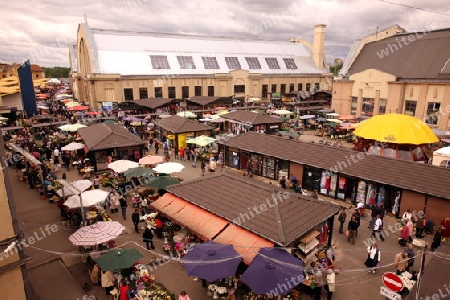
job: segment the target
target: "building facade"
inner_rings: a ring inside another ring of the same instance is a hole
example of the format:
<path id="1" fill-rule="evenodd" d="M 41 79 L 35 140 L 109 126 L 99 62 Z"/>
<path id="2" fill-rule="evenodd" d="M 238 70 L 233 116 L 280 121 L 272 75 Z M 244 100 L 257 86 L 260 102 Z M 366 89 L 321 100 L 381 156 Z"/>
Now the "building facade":
<path id="1" fill-rule="evenodd" d="M 351 115 L 371 117 L 378 114 L 391 113 L 400 113 L 410 115 L 422 120 L 436 130 L 450 131 L 450 68 L 448 50 L 450 43 L 450 29 L 408 33 L 400 31 L 383 39 L 364 44 L 357 57 L 349 54 L 342 77 L 334 81 L 332 95 L 332 108 L 342 115 Z"/>
<path id="2" fill-rule="evenodd" d="M 331 90 L 331 74 L 327 73 L 324 62 L 325 25 L 315 25 L 313 43 L 286 42 L 217 37 L 194 36 L 158 33 L 141 33 L 94 29 L 85 24 L 80 24 L 78 30 L 77 45 L 70 46 L 71 79 L 74 93 L 79 101 L 88 103 L 95 108 L 100 108 L 104 102 L 120 102 L 151 98 L 185 99 L 195 96 L 238 97 L 246 100 L 253 97 L 268 99 L 272 93 L 285 94 L 294 91 L 308 91 L 318 87 L 322 90 Z"/>

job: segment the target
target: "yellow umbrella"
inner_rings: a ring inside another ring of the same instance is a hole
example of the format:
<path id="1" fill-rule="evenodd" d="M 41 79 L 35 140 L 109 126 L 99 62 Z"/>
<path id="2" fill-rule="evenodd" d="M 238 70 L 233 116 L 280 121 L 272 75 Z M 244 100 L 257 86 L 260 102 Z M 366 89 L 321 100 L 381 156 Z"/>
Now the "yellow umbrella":
<path id="1" fill-rule="evenodd" d="M 216 113 L 218 115 L 222 115 L 230 113 L 229 112 L 229 111 L 225 109 L 226 110 L 221 110 Z"/>
<path id="2" fill-rule="evenodd" d="M 386 114 L 384 115 L 377 115 L 361 123 L 361 124 L 355 131 L 355 135 L 367 139 L 375 140 L 381 142 L 400 144 L 412 144 L 417 145 L 434 143 L 439 141 L 437 136 L 427 124 L 420 120 L 410 116 L 401 114 Z"/>

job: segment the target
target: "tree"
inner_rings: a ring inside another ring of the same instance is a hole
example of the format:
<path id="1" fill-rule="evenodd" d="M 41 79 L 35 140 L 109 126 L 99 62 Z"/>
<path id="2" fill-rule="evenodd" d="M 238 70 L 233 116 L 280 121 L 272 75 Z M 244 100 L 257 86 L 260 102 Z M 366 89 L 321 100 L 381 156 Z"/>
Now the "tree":
<path id="1" fill-rule="evenodd" d="M 329 72 L 333 74 L 334 76 L 338 76 L 341 69 L 342 69 L 343 65 L 343 63 L 341 59 L 337 58 L 336 60 L 335 58 L 335 62 L 334 64 L 329 66 Z"/>
<path id="2" fill-rule="evenodd" d="M 45 76 L 47 78 L 69 78 L 69 76 L 70 68 L 64 67 L 59 67 L 45 68 L 44 66 Z"/>

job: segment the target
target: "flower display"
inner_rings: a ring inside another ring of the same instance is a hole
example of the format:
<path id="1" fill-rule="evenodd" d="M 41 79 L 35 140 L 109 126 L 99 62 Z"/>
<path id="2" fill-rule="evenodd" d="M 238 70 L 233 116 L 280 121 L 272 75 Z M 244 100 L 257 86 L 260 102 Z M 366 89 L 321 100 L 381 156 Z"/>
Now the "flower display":
<path id="1" fill-rule="evenodd" d="M 216 290 L 215 290 L 220 297 L 224 297 L 228 295 L 228 289 L 225 287 L 217 287 Z"/>
<path id="2" fill-rule="evenodd" d="M 137 285 L 143 285 L 145 290 L 150 290 L 153 286 L 155 278 L 154 275 L 148 274 L 149 273 L 145 273 L 139 277 L 137 281 Z"/>
<path id="3" fill-rule="evenodd" d="M 218 286 L 214 284 L 210 284 L 208 287 L 208 290 L 214 292 L 215 292 L 218 287 Z"/>

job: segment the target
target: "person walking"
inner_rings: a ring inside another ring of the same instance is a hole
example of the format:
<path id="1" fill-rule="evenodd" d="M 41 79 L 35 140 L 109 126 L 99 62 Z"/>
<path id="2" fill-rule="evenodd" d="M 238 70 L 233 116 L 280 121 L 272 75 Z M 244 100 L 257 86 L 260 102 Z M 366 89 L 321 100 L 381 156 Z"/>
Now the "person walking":
<path id="1" fill-rule="evenodd" d="M 322 288 L 324 285 L 323 274 L 320 266 L 316 266 L 315 262 L 312 262 L 311 265 L 312 268 L 314 273 L 314 286 L 315 284 L 314 293 L 314 299 L 317 300 L 321 300 Z"/>
<path id="2" fill-rule="evenodd" d="M 144 231 L 143 236 L 143 241 L 146 245 L 147 250 L 154 249 L 155 249 L 153 242 L 153 237 L 154 237 L 152 232 L 150 228 L 147 226 Z"/>
<path id="3" fill-rule="evenodd" d="M 378 214 L 374 223 L 373 228 L 372 236 L 373 238 L 377 238 L 377 234 L 379 235 L 379 239 L 380 239 L 384 242 L 385 239 L 384 238 L 382 231 L 382 222 L 380 214 Z"/>
<path id="4" fill-rule="evenodd" d="M 190 298 L 186 291 L 181 291 L 179 296 L 178 299 L 179 300 L 190 300 Z"/>
<path id="5" fill-rule="evenodd" d="M 368 226 L 369 229 L 373 229 L 374 226 L 378 216 L 380 213 L 380 211 L 378 207 L 376 206 L 372 209 L 371 214 L 371 219 Z"/>
<path id="6" fill-rule="evenodd" d="M 412 268 L 414 264 L 415 252 L 414 248 L 412 243 L 407 243 L 405 251 L 406 255 L 407 253 L 408 260 L 406 270 L 407 271 L 411 273 L 410 270 L 410 268 Z"/>
<path id="7" fill-rule="evenodd" d="M 377 243 L 372 243 L 372 245 L 371 246 L 367 248 L 368 256 L 364 264 L 369 268 L 371 268 L 371 270 L 369 270 L 369 273 L 375 273 L 377 265 L 380 262 L 381 258 L 380 251 L 378 248 L 378 247 Z"/>
<path id="8" fill-rule="evenodd" d="M 404 271 L 405 272 L 408 265 L 408 257 L 406 252 L 404 251 L 401 252 L 395 255 L 394 261 L 396 269 L 396 273 L 397 275 L 401 275 Z"/>
<path id="9" fill-rule="evenodd" d="M 96 284 L 94 285 L 99 285 L 100 283 L 100 269 L 97 263 L 95 263 L 92 270 L 91 269 L 90 277 L 91 283 Z"/>
<path id="10" fill-rule="evenodd" d="M 441 245 L 442 235 L 440 230 L 437 230 L 433 238 L 432 245 L 431 243 L 431 248 L 432 252 L 436 251 L 439 246 Z"/>
<path id="11" fill-rule="evenodd" d="M 286 189 L 287 185 L 286 187 L 286 176 L 282 176 L 282 177 L 279 182 L 280 187 L 284 189 Z"/>
<path id="12" fill-rule="evenodd" d="M 112 191 L 110 191 L 109 199 L 110 211 L 112 213 L 118 212 L 118 210 L 120 203 L 118 198 L 116 194 Z"/>
<path id="13" fill-rule="evenodd" d="M 406 225 L 405 225 L 408 229 L 408 234 L 409 238 L 408 241 L 411 242 L 412 242 L 413 238 L 414 230 L 414 224 L 411 219 L 406 219 Z"/>
<path id="14" fill-rule="evenodd" d="M 348 224 L 348 231 L 347 242 L 351 242 L 351 244 L 355 245 L 355 240 L 357 232 L 357 230 L 359 226 L 355 216 L 352 216 L 351 219 Z"/>
<path id="15" fill-rule="evenodd" d="M 331 300 L 332 298 L 332 296 L 335 291 L 335 273 L 333 269 L 328 269 L 327 271 L 328 273 L 326 278 L 326 282 L 325 289 L 327 292 L 327 300 Z"/>
<path id="16" fill-rule="evenodd" d="M 355 237 L 357 237 L 358 233 L 358 227 L 359 229 L 361 222 L 360 224 L 361 220 L 361 214 L 360 209 L 355 209 L 355 212 L 352 214 L 352 218 L 354 215 L 355 219 L 356 223 L 357 221 L 357 228 L 355 233 Z"/>
<path id="17" fill-rule="evenodd" d="M 343 226 L 346 220 L 347 214 L 346 216 L 345 208 L 342 208 L 340 212 L 338 217 L 338 221 L 340 222 L 339 230 L 339 234 L 343 234 L 344 233 L 343 230 Z"/>
<path id="18" fill-rule="evenodd" d="M 111 295 L 110 293 L 114 288 L 115 283 L 115 279 L 114 275 L 112 271 L 102 271 L 101 274 L 101 285 L 104 289 L 105 288 L 106 295 Z"/>
<path id="19" fill-rule="evenodd" d="M 425 216 L 421 216 L 417 219 L 416 224 L 416 238 L 420 239 L 424 237 L 424 232 L 426 225 L 426 221 Z"/>
<path id="20" fill-rule="evenodd" d="M 180 147 L 179 152 L 179 157 L 181 161 L 184 161 L 185 155 L 185 151 L 184 147 Z"/>
<path id="21" fill-rule="evenodd" d="M 140 204 L 142 211 L 142 215 L 146 215 L 148 212 L 148 202 L 146 197 L 143 197 L 140 202 Z"/>
<path id="22" fill-rule="evenodd" d="M 139 230 L 138 225 L 139 225 L 140 219 L 139 209 L 136 208 L 134 212 L 132 213 L 131 218 L 134 225 L 134 229 L 138 234 Z"/>
<path id="23" fill-rule="evenodd" d="M 202 176 L 206 175 L 205 174 L 206 168 L 206 164 L 204 160 L 202 158 L 201 162 L 201 166 Z"/>
<path id="24" fill-rule="evenodd" d="M 119 199 L 119 201 L 122 213 L 123 219 L 126 220 L 127 207 L 128 205 L 127 206 L 127 202 L 124 197 L 124 196 L 121 195 Z"/>

